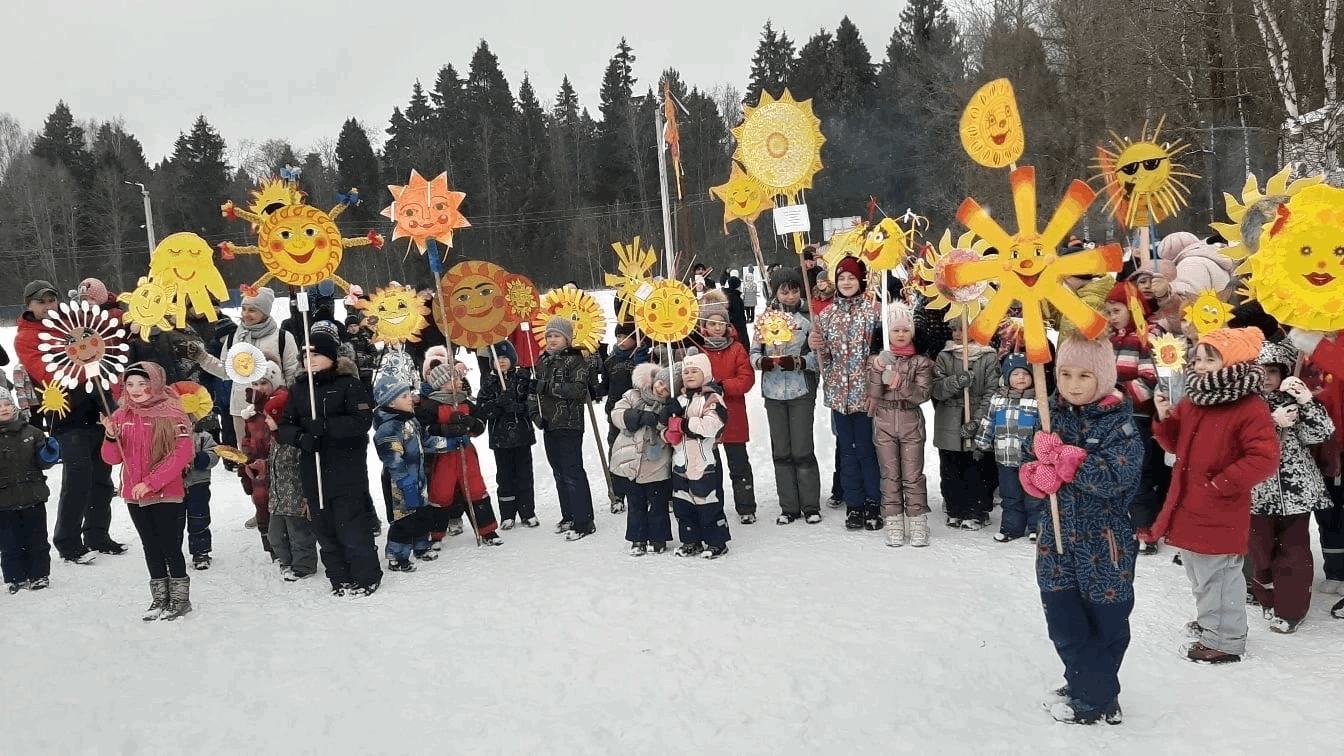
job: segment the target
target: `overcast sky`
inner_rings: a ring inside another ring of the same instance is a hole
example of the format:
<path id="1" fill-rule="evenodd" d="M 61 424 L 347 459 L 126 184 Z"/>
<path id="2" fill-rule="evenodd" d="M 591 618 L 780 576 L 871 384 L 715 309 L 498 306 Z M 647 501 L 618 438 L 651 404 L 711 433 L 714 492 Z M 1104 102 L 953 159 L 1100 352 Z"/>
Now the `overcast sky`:
<path id="1" fill-rule="evenodd" d="M 300 151 L 323 138 L 336 138 L 343 120 L 352 115 L 381 134 L 395 105 L 405 106 L 416 78 L 429 90 L 441 66 L 451 62 L 464 77 L 479 39 L 488 40 L 515 94 L 525 71 L 547 107 L 567 73 L 586 107 L 596 116 L 603 69 L 623 35 L 634 49 L 639 89 L 654 83 L 663 68 L 676 67 L 689 85 L 710 89 L 722 82 L 745 88 L 752 54 L 767 16 L 799 46 L 820 27 L 833 31 L 846 12 L 861 31 L 875 63 L 880 62 L 904 2 L 858 2 L 850 9 L 813 0 L 782 0 L 769 4 L 693 0 L 613 3 L 572 0 L 568 2 L 391 2 L 380 0 L 286 3 L 234 0 L 208 3 L 197 0 L 71 0 L 52 2 L 4 2 L 8 37 L 0 49 L 0 109 L 36 131 L 59 99 L 67 101 L 78 120 L 124 118 L 127 128 L 141 140 L 151 164 L 171 151 L 174 140 L 203 112 L 232 148 L 241 140 L 289 139 Z"/>

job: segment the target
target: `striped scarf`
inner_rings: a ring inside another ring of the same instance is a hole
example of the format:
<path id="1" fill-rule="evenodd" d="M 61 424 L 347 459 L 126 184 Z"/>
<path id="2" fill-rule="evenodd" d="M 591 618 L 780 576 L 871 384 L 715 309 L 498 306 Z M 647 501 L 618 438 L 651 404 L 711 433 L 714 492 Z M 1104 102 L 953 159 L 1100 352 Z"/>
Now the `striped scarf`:
<path id="1" fill-rule="evenodd" d="M 1248 395 L 1260 392 L 1265 375 L 1263 367 L 1250 361 L 1231 365 L 1214 372 L 1201 374 L 1191 371 L 1187 373 L 1186 388 L 1186 395 L 1196 406 L 1212 406 L 1232 403 Z"/>

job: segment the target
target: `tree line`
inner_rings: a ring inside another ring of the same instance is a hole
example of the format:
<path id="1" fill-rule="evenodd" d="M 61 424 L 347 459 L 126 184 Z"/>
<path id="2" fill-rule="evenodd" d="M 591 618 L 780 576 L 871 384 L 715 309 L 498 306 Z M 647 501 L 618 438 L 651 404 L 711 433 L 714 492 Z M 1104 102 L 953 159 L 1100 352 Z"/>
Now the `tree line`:
<path id="1" fill-rule="evenodd" d="M 1336 0 L 1058 0 L 909 0 L 894 31 L 881 30 L 880 59 L 849 17 L 798 39 L 766 20 L 753 54 L 748 82 L 692 86 L 670 67 L 653 83 L 634 77 L 635 48 L 622 38 L 605 68 L 595 113 L 582 103 L 567 75 L 553 98 L 541 99 L 530 77 L 511 85 L 486 41 L 480 41 L 463 72 L 446 62 L 431 80 L 413 82 L 407 104 L 393 108 L 385 127 L 345 120 L 334 138 L 300 150 L 284 139 L 228 144 L 202 113 L 178 138 L 171 154 L 152 166 L 121 120 L 80 120 L 60 101 L 36 134 L 0 114 L 0 263 L 18 274 L 0 281 L 5 302 L 17 301 L 24 280 L 43 276 L 64 284 L 93 274 L 124 292 L 148 266 L 139 183 L 151 192 L 157 236 L 189 229 L 211 241 L 252 242 L 246 224 L 224 220 L 218 210 L 225 198 L 243 204 L 258 181 L 294 166 L 312 205 L 331 207 L 338 193 L 356 187 L 362 199 L 337 221 L 349 237 L 379 229 L 390 241 L 382 251 L 353 250 L 342 267 L 343 276 L 368 288 L 388 282 L 428 283 L 428 266 L 390 238 L 390 223 L 378 213 L 390 201 L 384 185 L 405 183 L 412 168 L 429 177 L 447 171 L 452 188 L 468 194 L 462 209 L 473 227 L 457 234 L 453 258 L 491 260 L 549 287 L 570 279 L 592 286 L 616 263 L 609 244 L 638 235 L 663 248 L 655 113 L 666 81 L 677 100 L 683 171 L 681 199 L 673 198 L 676 243 L 684 267 L 694 258 L 722 270 L 750 262 L 749 240 L 740 223 L 723 232 L 721 208 L 707 190 L 727 179 L 734 145 L 730 130 L 762 92 L 811 100 L 826 136 L 822 170 L 805 196 L 818 242 L 823 218 L 863 215 L 871 197 L 892 216 L 910 208 L 929 218 L 934 235 L 952 224 L 956 206 L 969 194 L 1005 217 L 1010 206 L 1006 175 L 973 165 L 961 151 L 956 129 L 963 104 L 978 85 L 1001 76 L 1013 80 L 1028 136 L 1023 163 L 1037 167 L 1041 216 L 1047 217 L 1071 179 L 1092 176 L 1097 146 L 1113 132 L 1128 136 L 1166 116 L 1162 139 L 1190 143 L 1184 164 L 1198 174 L 1188 208 L 1158 231 L 1202 230 L 1221 214 L 1222 191 L 1238 191 L 1248 171 L 1264 176 L 1289 159 L 1330 170 L 1338 167 Z M 762 237 L 768 263 L 797 260 L 763 216 Z M 257 262 L 241 260 L 219 266 L 232 286 L 258 277 Z M 1118 230 L 1094 208 L 1078 231 L 1094 238 L 1112 238 Z"/>

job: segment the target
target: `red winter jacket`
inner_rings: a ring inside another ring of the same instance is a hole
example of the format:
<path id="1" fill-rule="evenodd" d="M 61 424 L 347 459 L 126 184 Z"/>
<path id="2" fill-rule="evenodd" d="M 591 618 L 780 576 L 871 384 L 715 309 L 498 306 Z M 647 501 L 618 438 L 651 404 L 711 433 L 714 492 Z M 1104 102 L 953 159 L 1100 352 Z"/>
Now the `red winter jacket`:
<path id="1" fill-rule="evenodd" d="M 1153 423 L 1153 435 L 1162 447 L 1176 456 L 1169 492 L 1159 516 L 1147 534 L 1140 534 L 1146 542 L 1164 536 L 1170 545 L 1204 555 L 1246 554 L 1250 525 L 1252 487 L 1274 475 L 1279 466 L 1279 441 L 1268 405 L 1259 395 L 1249 395 L 1227 405 L 1199 406 L 1183 399 L 1166 420 Z"/>
<path id="2" fill-rule="evenodd" d="M 745 397 L 755 384 L 755 372 L 752 368 L 748 353 L 738 339 L 735 328 L 730 326 L 725 336 L 730 340 L 726 348 L 717 351 L 705 346 L 701 347 L 710 363 L 714 381 L 722 387 L 728 411 L 728 421 L 719 441 L 724 444 L 744 444 L 749 442 L 749 428 Z"/>

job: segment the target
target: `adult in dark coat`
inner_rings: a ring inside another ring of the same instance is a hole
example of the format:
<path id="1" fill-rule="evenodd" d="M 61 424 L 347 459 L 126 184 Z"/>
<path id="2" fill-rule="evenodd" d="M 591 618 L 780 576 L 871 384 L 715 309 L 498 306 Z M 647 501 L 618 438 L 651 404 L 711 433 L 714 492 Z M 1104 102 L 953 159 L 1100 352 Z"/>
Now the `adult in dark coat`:
<path id="1" fill-rule="evenodd" d="M 728 279 L 725 291 L 728 298 L 728 310 L 729 322 L 736 331 L 737 338 L 749 353 L 751 348 L 750 341 L 747 331 L 747 322 L 744 302 L 740 288 L 741 282 L 738 277 L 734 276 Z"/>

